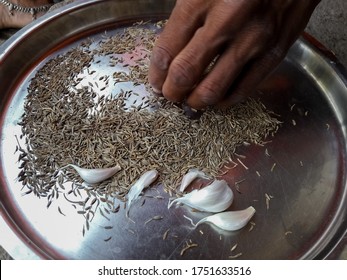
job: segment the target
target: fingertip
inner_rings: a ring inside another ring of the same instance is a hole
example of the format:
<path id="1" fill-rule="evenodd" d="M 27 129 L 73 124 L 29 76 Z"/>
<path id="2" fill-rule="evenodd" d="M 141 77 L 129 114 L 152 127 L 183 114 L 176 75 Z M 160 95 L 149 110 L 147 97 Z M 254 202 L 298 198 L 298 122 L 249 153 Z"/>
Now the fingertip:
<path id="1" fill-rule="evenodd" d="M 164 95 L 162 94 L 162 90 L 160 90 L 156 88 L 152 85 L 151 86 L 152 91 L 155 95 L 160 96 Z"/>
<path id="2" fill-rule="evenodd" d="M 162 91 L 162 95 L 168 100 L 172 102 L 179 103 L 183 102 L 185 98 L 185 91 L 181 91 L 181 89 L 177 88 L 177 87 L 166 80 L 163 86 Z"/>
<path id="3" fill-rule="evenodd" d="M 149 80 L 150 91 L 155 95 L 158 96 L 163 96 L 162 89 L 161 91 L 161 87 L 159 88 L 158 89 L 158 84 L 156 83 L 154 83 Z"/>
<path id="4" fill-rule="evenodd" d="M 151 56 L 149 69 L 148 76 L 148 81 L 152 88 L 154 93 L 158 94 L 162 94 L 162 89 L 164 82 L 166 78 L 169 67 L 172 60 L 172 56 L 168 50 L 167 50 L 163 47 L 159 46 L 155 46 L 152 52 Z"/>
<path id="5" fill-rule="evenodd" d="M 154 67 L 156 70 L 167 71 L 173 58 L 173 56 L 169 50 L 168 49 L 157 42 L 155 47 L 153 49 L 151 54 L 150 63 L 150 69 Z"/>

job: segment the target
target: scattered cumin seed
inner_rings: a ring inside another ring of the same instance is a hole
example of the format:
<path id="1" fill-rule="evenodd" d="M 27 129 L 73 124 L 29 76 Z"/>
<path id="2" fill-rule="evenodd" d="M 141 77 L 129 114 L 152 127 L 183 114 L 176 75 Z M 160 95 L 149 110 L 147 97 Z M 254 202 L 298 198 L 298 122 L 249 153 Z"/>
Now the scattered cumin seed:
<path id="1" fill-rule="evenodd" d="M 135 231 L 131 229 L 126 229 L 127 231 L 133 235 L 135 234 Z"/>
<path id="2" fill-rule="evenodd" d="M 230 251 L 232 252 L 237 248 L 238 244 L 236 243 L 231 249 Z"/>
<path id="3" fill-rule="evenodd" d="M 265 192 L 265 195 L 266 207 L 268 211 L 270 207 L 270 200 L 274 197 L 270 195 L 266 193 Z"/>
<path id="4" fill-rule="evenodd" d="M 253 230 L 255 225 L 257 225 L 255 223 L 251 221 L 250 223 L 250 227 L 248 231 L 249 231 L 249 232 Z"/>
<path id="5" fill-rule="evenodd" d="M 66 216 L 62 211 L 60 207 L 58 205 L 58 211 L 61 215 Z"/>
<path id="6" fill-rule="evenodd" d="M 165 240 L 167 239 L 170 229 L 167 229 L 164 233 L 162 239 Z"/>
<path id="7" fill-rule="evenodd" d="M 182 216 L 189 221 L 190 221 L 191 225 L 195 227 L 195 223 L 194 225 L 193 220 L 189 217 L 185 215 Z"/>
<path id="8" fill-rule="evenodd" d="M 235 184 L 235 188 L 237 192 L 241 194 L 243 192 L 241 192 L 239 184 Z"/>
<path id="9" fill-rule="evenodd" d="M 239 254 L 229 256 L 229 259 L 234 259 L 238 258 L 242 256 L 242 253 L 237 253 Z"/>
<path id="10" fill-rule="evenodd" d="M 189 250 L 193 248 L 198 247 L 198 244 L 194 243 L 188 244 L 187 242 L 186 245 L 182 250 L 181 249 L 180 256 L 183 256 L 187 250 Z"/>
<path id="11" fill-rule="evenodd" d="M 250 169 L 238 158 L 237 157 L 237 161 L 247 170 Z"/>
<path id="12" fill-rule="evenodd" d="M 274 168 L 276 167 L 276 163 L 274 163 L 271 168 L 271 172 L 273 172 Z"/>
<path id="13" fill-rule="evenodd" d="M 156 216 L 155 216 L 149 219 L 144 223 L 145 225 L 152 221 L 158 220 L 162 220 L 163 218 L 163 216 L 158 215 Z"/>

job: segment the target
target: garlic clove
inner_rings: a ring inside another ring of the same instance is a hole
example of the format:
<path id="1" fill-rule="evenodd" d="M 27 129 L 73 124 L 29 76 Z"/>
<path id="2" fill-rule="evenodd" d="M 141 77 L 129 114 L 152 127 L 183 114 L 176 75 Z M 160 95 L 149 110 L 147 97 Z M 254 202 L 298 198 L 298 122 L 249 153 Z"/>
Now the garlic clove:
<path id="1" fill-rule="evenodd" d="M 132 202 L 136 200 L 144 189 L 151 185 L 157 178 L 158 177 L 158 173 L 157 171 L 153 169 L 144 173 L 135 183 L 130 189 L 130 190 L 127 195 L 128 203 L 128 208 L 130 208 Z"/>
<path id="2" fill-rule="evenodd" d="M 83 180 L 88 184 L 96 184 L 101 182 L 111 177 L 115 174 L 121 170 L 121 167 L 118 165 L 108 168 L 102 168 L 92 169 L 82 168 L 73 164 L 68 164 L 68 165 L 60 169 L 63 169 L 70 166 L 70 167 L 74 168 Z"/>
<path id="3" fill-rule="evenodd" d="M 235 231 L 240 229 L 244 227 L 249 221 L 252 218 L 256 211 L 253 206 L 251 206 L 243 210 L 235 211 L 229 211 L 216 214 L 206 217 L 200 220 L 195 226 L 196 227 L 201 224 L 204 223 L 210 223 L 224 230 L 229 231 Z"/>
<path id="4" fill-rule="evenodd" d="M 195 169 L 190 169 L 186 175 L 185 174 L 181 182 L 179 190 L 180 192 L 184 192 L 184 191 L 195 179 L 199 178 L 206 179 L 210 179 L 205 173 L 194 168 Z"/>
<path id="5" fill-rule="evenodd" d="M 211 212 L 215 213 L 220 212 L 225 210 L 232 204 L 234 195 L 231 189 L 225 180 L 215 180 L 214 182 L 200 190 L 195 190 L 183 196 L 173 200 L 168 207 L 169 208 L 175 203 L 181 203 L 191 207 L 200 211 Z"/>

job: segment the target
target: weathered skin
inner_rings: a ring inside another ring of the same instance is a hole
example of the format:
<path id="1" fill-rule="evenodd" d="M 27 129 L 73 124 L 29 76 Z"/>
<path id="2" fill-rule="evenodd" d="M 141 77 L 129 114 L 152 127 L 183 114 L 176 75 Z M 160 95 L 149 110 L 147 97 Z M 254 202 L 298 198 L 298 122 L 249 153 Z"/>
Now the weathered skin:
<path id="1" fill-rule="evenodd" d="M 227 107 L 241 100 L 257 87 L 264 78 L 282 61 L 288 50 L 304 29 L 313 11 L 320 1 L 316 0 L 192 0 L 177 0 L 176 5 L 163 32 L 157 41 L 152 54 L 149 76 L 149 80 L 155 91 L 164 95 L 167 99 L 177 102 L 185 102 L 194 109 L 201 109 L 211 105 Z M 218 56 L 216 64 L 208 75 L 204 75 L 205 69 Z"/>

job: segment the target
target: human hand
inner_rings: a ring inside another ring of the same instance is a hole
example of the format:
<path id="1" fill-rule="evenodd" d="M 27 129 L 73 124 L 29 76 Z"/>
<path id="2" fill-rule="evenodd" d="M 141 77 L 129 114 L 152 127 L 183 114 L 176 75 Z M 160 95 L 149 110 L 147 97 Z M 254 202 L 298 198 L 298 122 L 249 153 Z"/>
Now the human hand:
<path id="1" fill-rule="evenodd" d="M 260 84 L 284 58 L 288 50 L 304 29 L 314 9 L 321 0 L 189 0 L 177 0 L 176 5 L 165 28 L 156 43 L 152 53 L 149 75 L 149 81 L 155 92 L 161 93 L 169 100 L 176 102 L 185 102 L 191 107 L 197 109 L 203 109 L 209 106 L 228 107 L 244 98 Z M 206 74 L 205 71 L 214 59 L 215 63 L 210 72 Z"/>

